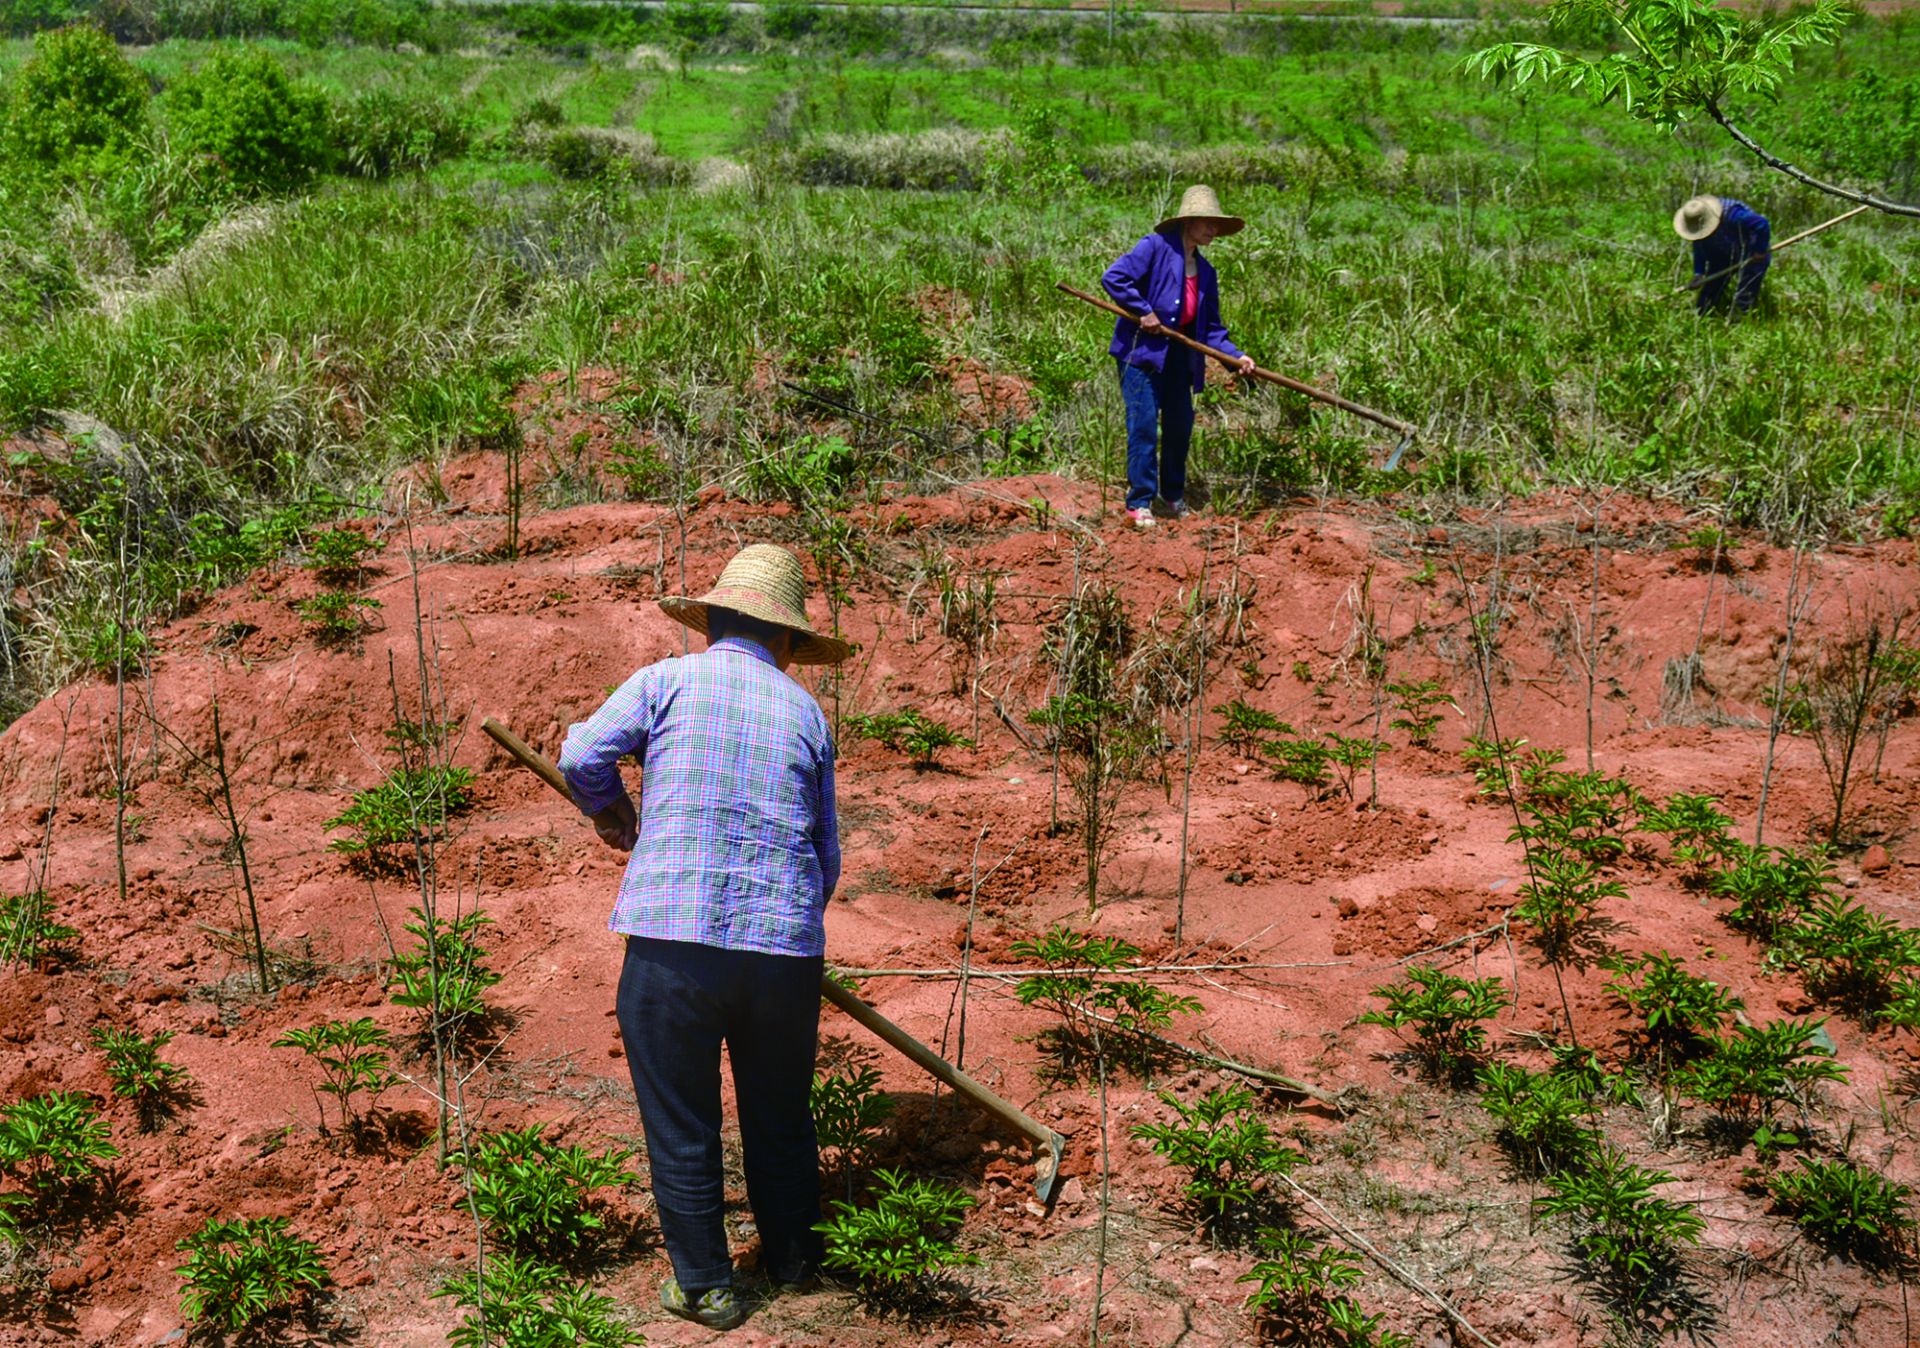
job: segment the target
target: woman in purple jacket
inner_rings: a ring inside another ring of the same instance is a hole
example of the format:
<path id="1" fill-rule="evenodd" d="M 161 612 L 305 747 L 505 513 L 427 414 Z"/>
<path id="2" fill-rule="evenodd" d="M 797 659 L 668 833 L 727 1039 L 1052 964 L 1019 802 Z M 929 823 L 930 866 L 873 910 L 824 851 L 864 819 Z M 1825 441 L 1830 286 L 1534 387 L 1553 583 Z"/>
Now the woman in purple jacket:
<path id="1" fill-rule="evenodd" d="M 1186 462 L 1194 418 L 1192 395 L 1203 387 L 1206 357 L 1167 340 L 1169 327 L 1239 357 L 1241 373 L 1251 372 L 1255 364 L 1232 343 L 1220 317 L 1217 275 L 1199 248 L 1242 229 L 1244 220 L 1224 213 L 1212 188 L 1197 184 L 1184 192 L 1178 213 L 1163 221 L 1104 273 L 1101 284 L 1115 302 L 1140 318 L 1117 319 L 1110 350 L 1118 365 L 1128 435 L 1128 516 L 1137 527 L 1153 527 L 1156 515 L 1177 519 L 1185 514 Z"/>

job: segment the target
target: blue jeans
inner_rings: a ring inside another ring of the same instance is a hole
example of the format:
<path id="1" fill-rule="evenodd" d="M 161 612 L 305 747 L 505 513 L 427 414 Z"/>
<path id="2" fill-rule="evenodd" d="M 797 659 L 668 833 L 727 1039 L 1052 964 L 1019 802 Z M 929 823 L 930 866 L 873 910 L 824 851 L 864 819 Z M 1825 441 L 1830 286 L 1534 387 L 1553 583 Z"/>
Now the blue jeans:
<path id="1" fill-rule="evenodd" d="M 1119 374 L 1126 419 L 1128 480 L 1127 509 L 1149 508 L 1157 495 L 1169 503 L 1183 502 L 1186 488 L 1186 466 L 1194 418 L 1191 381 L 1191 354 L 1183 350 L 1168 350 L 1165 369 L 1159 374 L 1119 361 Z"/>
<path id="2" fill-rule="evenodd" d="M 736 1091 L 748 1199 L 761 1237 L 764 1269 L 777 1281 L 798 1281 L 820 1255 L 819 1157 L 809 1098 L 816 1056 L 822 958 L 724 950 L 699 944 L 628 937 L 616 1002 L 617 1016 L 643 1124 L 660 1229 L 678 1281 L 690 1301 L 708 1289 L 731 1285 L 733 1272 L 723 1220 L 720 1048 L 726 1042 Z"/>

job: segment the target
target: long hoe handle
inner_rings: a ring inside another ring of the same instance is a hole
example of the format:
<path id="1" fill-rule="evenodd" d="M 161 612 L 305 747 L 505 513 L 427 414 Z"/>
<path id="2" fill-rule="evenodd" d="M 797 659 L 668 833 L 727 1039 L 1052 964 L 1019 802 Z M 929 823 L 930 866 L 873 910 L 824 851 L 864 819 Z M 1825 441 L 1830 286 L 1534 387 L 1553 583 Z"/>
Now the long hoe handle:
<path id="1" fill-rule="evenodd" d="M 1251 372 L 1252 377 L 1273 383 L 1310 398 L 1341 409 L 1391 429 L 1409 441 L 1417 432 L 1413 425 L 1288 376 L 1256 366 Z M 1237 370 L 1239 359 L 1220 349 L 1194 339 L 1164 324 L 1159 331 L 1165 336 Z M 1139 316 L 1118 305 L 1077 289 L 1063 282 L 1056 282 L 1056 289 L 1116 316 L 1137 322 Z"/>
<path id="2" fill-rule="evenodd" d="M 1048 1160 L 1036 1169 L 1035 1188 L 1042 1203 L 1050 1201 L 1059 1180 L 1065 1138 L 966 1075 L 830 978 L 822 976 L 822 996 L 931 1075 L 1045 1149 Z M 489 717 L 482 721 L 484 733 L 571 803 L 572 796 L 555 765 L 504 725 Z"/>

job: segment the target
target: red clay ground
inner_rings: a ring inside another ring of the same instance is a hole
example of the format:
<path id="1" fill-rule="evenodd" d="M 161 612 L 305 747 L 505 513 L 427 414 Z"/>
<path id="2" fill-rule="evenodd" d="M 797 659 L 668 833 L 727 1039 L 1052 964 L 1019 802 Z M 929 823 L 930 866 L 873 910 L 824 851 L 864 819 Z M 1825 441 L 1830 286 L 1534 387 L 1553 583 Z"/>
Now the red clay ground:
<path id="1" fill-rule="evenodd" d="M 1341 1220 L 1442 1293 L 1495 1344 L 1601 1343 L 1608 1322 L 1571 1273 L 1563 1225 L 1535 1219 L 1475 1099 L 1417 1082 L 1388 1031 L 1354 1022 L 1410 956 L 1493 926 L 1514 899 L 1521 862 L 1506 809 L 1477 800 L 1456 752 L 1484 711 L 1468 656 L 1462 573 L 1478 610 L 1499 603 L 1498 729 L 1585 762 L 1591 537 L 1585 502 L 1544 496 L 1511 511 L 1411 520 L 1376 505 L 1288 510 L 1133 533 L 1086 485 L 1035 477 L 856 509 L 875 563 L 856 579 L 843 626 L 861 644 L 842 697 L 858 710 L 915 706 L 971 733 L 975 714 L 923 570 L 930 558 L 999 577 L 998 630 L 980 671 L 979 745 L 924 773 L 873 743 L 845 743 L 840 778 L 846 878 L 827 915 L 831 960 L 867 969 L 946 968 L 957 962 L 975 844 L 983 869 L 1014 853 L 982 888 L 981 969 L 1012 966 L 1011 940 L 1085 915 L 1075 837 L 1048 837 L 1050 763 L 1007 729 L 1046 695 L 1039 624 L 1077 575 L 1116 586 L 1140 630 L 1205 585 L 1246 598 L 1245 620 L 1208 670 L 1207 707 L 1239 697 L 1309 728 L 1367 734 L 1372 710 L 1354 658 L 1359 609 L 1369 595 L 1398 678 L 1438 677 L 1457 698 L 1430 752 L 1389 731 L 1376 811 L 1317 801 L 1218 746 L 1215 715 L 1194 770 L 1185 945 L 1171 943 L 1181 844 L 1180 735 L 1158 781 L 1130 791 L 1095 927 L 1136 941 L 1157 961 L 1249 965 L 1169 978 L 1206 1008 L 1175 1023 L 1176 1037 L 1343 1092 L 1344 1111 L 1269 1097 L 1272 1116 L 1312 1157 L 1297 1176 Z M 166 1055 L 192 1073 L 201 1100 L 155 1134 L 141 1134 L 123 1102 L 108 1105 L 124 1164 L 119 1205 L 69 1230 L 0 1324 L 4 1343 L 156 1344 L 180 1327 L 175 1242 L 211 1217 L 283 1215 L 321 1247 L 335 1281 L 314 1332 L 381 1347 L 443 1343 L 455 1313 L 429 1293 L 471 1257 L 473 1231 L 420 1139 L 432 1112 L 424 1091 L 403 1085 L 385 1097 L 408 1137 L 375 1154 L 344 1155 L 317 1132 L 311 1086 L 295 1053 L 270 1047 L 287 1028 L 365 1014 L 400 1032 L 411 1016 L 383 996 L 380 920 L 398 925 L 414 895 L 399 878 L 367 879 L 326 848 L 325 822 L 386 771 L 390 658 L 410 714 L 418 704 L 408 533 L 385 518 L 376 627 L 356 651 L 318 649 L 292 608 L 315 584 L 295 568 L 265 569 L 159 632 L 151 686 L 126 690 L 173 734 L 204 750 L 217 695 L 271 942 L 308 963 L 304 979 L 263 1000 L 218 932 L 241 927 L 227 833 L 166 737 L 138 729 L 128 905 L 116 899 L 109 764 L 115 689 L 92 679 L 54 696 L 0 735 L 0 893 L 24 888 L 60 767 L 49 890 L 79 937 L 77 966 L 11 974 L 0 986 L 0 1101 L 63 1088 L 109 1097 L 85 1031 L 99 1023 L 178 1032 Z M 512 1026 L 464 1092 L 472 1123 L 493 1128 L 542 1119 L 565 1140 L 640 1145 L 611 1012 L 619 950 L 604 924 L 621 863 L 570 810 L 478 733 L 485 714 L 516 727 L 545 752 L 635 666 L 682 651 L 682 634 L 650 601 L 678 587 L 674 516 L 648 504 L 593 504 L 528 517 L 521 561 L 498 561 L 505 525 L 488 500 L 499 465 L 482 456 L 441 476 L 455 502 L 411 521 L 423 627 L 478 790 L 441 857 L 446 888 L 495 919 L 485 938 Z M 1100 1151 L 1095 1092 L 1042 1079 L 1032 1037 L 1047 1021 L 986 976 L 973 983 L 964 1060 L 983 1081 L 1070 1135 L 1069 1185 L 1053 1212 L 1031 1203 L 1025 1148 L 947 1100 L 929 1123 L 929 1082 L 836 1015 L 824 1023 L 830 1054 L 864 1054 L 903 1103 L 887 1159 L 961 1183 L 981 1201 L 964 1227 L 991 1316 L 906 1335 L 834 1291 L 771 1303 L 727 1341 L 738 1344 L 1013 1343 L 1084 1341 L 1092 1302 Z M 1695 646 L 1709 584 L 1678 508 L 1618 500 L 1603 514 L 1593 762 L 1649 793 L 1717 792 L 1750 837 L 1766 747 L 1761 704 L 1778 658 L 1790 554 L 1742 538 L 1704 609 L 1704 695 L 1663 711 L 1663 671 Z M 1694 1271 L 1721 1346 L 1902 1343 L 1902 1291 L 1815 1250 L 1706 1141 L 1690 1108 L 1661 1146 L 1637 1109 L 1609 1115 L 1612 1140 L 1679 1177 L 1669 1194 L 1699 1202 L 1710 1222 Z M 1208 1248 L 1172 1210 L 1179 1179 L 1127 1131 L 1167 1111 L 1131 1078 L 1111 1091 L 1112 1195 L 1103 1333 L 1115 1345 L 1247 1344 L 1242 1254 Z M 1651 850 L 1618 868 L 1631 897 L 1608 906 L 1619 947 L 1673 950 L 1742 996 L 1754 1020 L 1810 1010 L 1795 979 L 1762 974 L 1757 951 Z M 1852 1080 L 1826 1090 L 1816 1135 L 1912 1182 L 1914 1037 L 1828 1023 Z M 1872 876 L 1842 859 L 1851 892 L 1894 919 L 1920 924 L 1911 824 L 1920 734 L 1903 722 L 1856 810 L 1894 860 Z M 1518 1005 L 1497 1026 L 1501 1054 L 1538 1064 L 1536 1033 L 1564 1032 L 1553 979 L 1518 933 L 1463 941 L 1429 957 L 1452 970 L 1519 979 Z M 1902 543 L 1824 553 L 1808 641 L 1841 633 L 1849 606 L 1914 599 L 1914 548 Z M 657 1311 L 653 1290 L 666 1268 L 640 1184 L 613 1203 L 632 1225 L 594 1275 L 659 1344 L 710 1339 Z M 690 513 L 686 584 L 698 592 L 739 543 L 799 537 L 789 513 L 707 494 Z M 1768 807 L 1769 840 L 1803 842 L 1828 799 L 1811 744 L 1784 738 Z M 864 994 L 911 1033 L 940 1044 L 955 988 L 950 980 L 875 976 Z M 1372 1265 L 1357 1294 L 1422 1346 L 1458 1342 L 1433 1306 Z M 1580 1041 L 1611 1048 L 1621 1020 L 1592 969 L 1566 983 Z M 1196 1095 L 1216 1074 L 1182 1066 L 1157 1083 Z"/>

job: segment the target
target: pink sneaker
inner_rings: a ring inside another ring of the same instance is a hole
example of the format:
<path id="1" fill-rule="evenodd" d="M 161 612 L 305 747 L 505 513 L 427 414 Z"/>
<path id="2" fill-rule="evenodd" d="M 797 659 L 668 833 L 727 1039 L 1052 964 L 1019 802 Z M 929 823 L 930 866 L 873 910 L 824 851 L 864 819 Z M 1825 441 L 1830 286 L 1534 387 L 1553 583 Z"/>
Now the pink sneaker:
<path id="1" fill-rule="evenodd" d="M 1157 522 L 1151 509 L 1146 507 L 1126 511 L 1127 516 L 1136 527 L 1143 529 L 1154 528 Z"/>

